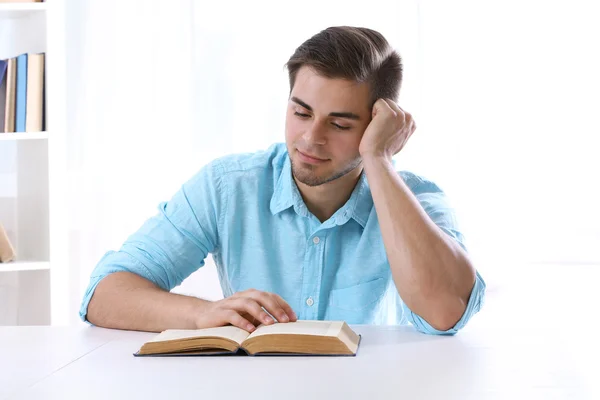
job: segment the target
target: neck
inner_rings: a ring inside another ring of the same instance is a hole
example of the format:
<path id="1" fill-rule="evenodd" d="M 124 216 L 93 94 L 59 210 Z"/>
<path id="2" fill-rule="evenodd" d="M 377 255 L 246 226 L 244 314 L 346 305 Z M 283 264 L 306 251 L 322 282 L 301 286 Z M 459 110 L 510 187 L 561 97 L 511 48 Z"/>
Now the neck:
<path id="1" fill-rule="evenodd" d="M 342 177 L 318 186 L 309 186 L 299 181 L 294 176 L 294 179 L 301 195 L 309 211 L 314 215 L 322 222 L 328 219 L 348 201 L 359 179 L 363 169 L 361 165 Z"/>

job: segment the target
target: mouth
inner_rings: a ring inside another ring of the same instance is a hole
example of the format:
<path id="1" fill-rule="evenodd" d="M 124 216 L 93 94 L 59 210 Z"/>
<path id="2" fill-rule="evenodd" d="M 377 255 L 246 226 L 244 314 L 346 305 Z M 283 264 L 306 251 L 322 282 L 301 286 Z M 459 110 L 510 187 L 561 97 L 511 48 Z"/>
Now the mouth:
<path id="1" fill-rule="evenodd" d="M 321 164 L 326 162 L 330 160 L 324 159 L 309 155 L 309 154 L 304 153 L 297 149 L 296 150 L 301 160 L 306 163 L 313 164 Z"/>

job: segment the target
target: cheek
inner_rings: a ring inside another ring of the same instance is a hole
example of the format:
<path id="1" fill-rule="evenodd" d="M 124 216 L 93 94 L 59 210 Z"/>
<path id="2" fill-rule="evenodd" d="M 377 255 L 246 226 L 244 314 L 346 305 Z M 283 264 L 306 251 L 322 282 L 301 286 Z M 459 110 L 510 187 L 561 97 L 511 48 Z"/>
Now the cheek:
<path id="1" fill-rule="evenodd" d="M 340 158 L 355 158 L 359 151 L 359 147 L 362 136 L 362 134 L 356 133 L 343 133 L 345 134 L 338 135 L 330 141 L 332 151 L 335 151 Z"/>
<path id="2" fill-rule="evenodd" d="M 302 127 L 298 120 L 288 116 L 286 119 L 285 128 L 285 135 L 287 141 L 295 141 L 298 137 L 302 135 Z"/>

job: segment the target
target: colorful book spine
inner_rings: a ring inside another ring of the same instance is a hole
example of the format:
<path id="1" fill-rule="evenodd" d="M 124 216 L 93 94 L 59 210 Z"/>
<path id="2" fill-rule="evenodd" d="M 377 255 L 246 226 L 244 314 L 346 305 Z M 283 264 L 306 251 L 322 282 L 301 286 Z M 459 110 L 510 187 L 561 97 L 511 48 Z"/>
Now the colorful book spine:
<path id="1" fill-rule="evenodd" d="M 17 57 L 17 76 L 16 99 L 16 107 L 15 130 L 17 132 L 26 132 L 26 117 L 27 95 L 27 62 L 28 58 L 27 54 L 22 54 Z"/>

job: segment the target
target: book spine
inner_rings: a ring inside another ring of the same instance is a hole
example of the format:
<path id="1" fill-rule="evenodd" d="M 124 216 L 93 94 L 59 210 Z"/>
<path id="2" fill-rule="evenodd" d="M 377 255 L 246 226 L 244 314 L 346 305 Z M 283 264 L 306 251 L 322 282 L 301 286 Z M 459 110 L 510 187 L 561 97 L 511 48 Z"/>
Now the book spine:
<path id="1" fill-rule="evenodd" d="M 23 54 L 17 57 L 17 69 L 16 102 L 16 111 L 15 132 L 25 132 L 26 128 L 27 85 L 27 64 L 28 54 Z"/>
<path id="2" fill-rule="evenodd" d="M 2 263 L 11 261 L 16 257 L 15 252 L 6 232 L 0 223 L 0 261 Z"/>
<path id="3" fill-rule="evenodd" d="M 6 100 L 4 112 L 5 114 L 4 127 L 3 131 L 7 133 L 15 132 L 15 123 L 16 89 L 16 58 L 10 58 L 8 62 L 6 77 Z"/>
<path id="4" fill-rule="evenodd" d="M 0 133 L 4 133 L 5 117 L 6 119 L 5 110 L 6 106 L 7 84 L 7 79 L 5 79 L 8 60 L 0 60 Z"/>
<path id="5" fill-rule="evenodd" d="M 30 54 L 28 59 L 27 78 L 26 112 L 26 123 L 25 130 L 28 132 L 37 132 L 42 131 L 43 106 L 44 82 L 44 54 Z"/>

